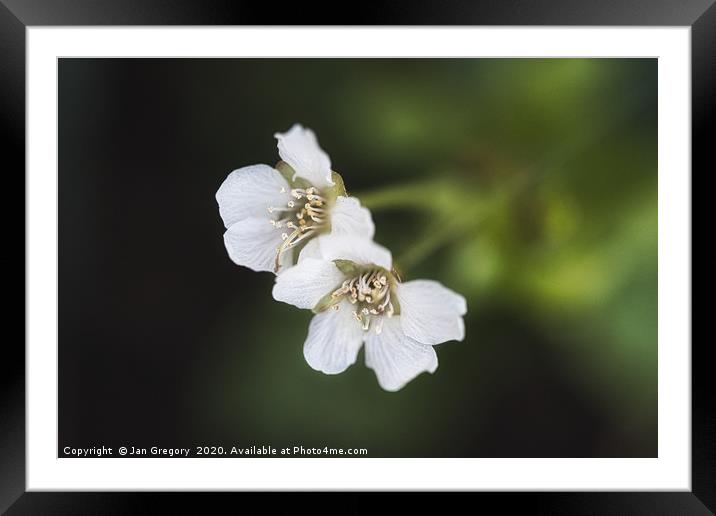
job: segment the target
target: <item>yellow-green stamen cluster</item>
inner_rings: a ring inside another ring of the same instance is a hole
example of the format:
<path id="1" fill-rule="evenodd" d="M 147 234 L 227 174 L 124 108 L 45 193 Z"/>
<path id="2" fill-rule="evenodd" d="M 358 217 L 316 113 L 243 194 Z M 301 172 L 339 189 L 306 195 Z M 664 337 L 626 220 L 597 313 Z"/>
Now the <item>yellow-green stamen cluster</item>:
<path id="1" fill-rule="evenodd" d="M 315 235 L 320 230 L 328 227 L 328 208 L 327 201 L 314 186 L 306 188 L 294 188 L 290 192 L 293 199 L 289 200 L 285 207 L 268 207 L 269 213 L 281 212 L 285 214 L 283 218 L 269 221 L 275 228 L 291 230 L 283 232 L 281 236 L 283 243 L 277 249 L 275 264 L 275 272 L 278 271 L 281 255 L 286 251 L 294 247 L 300 242 Z M 281 193 L 286 193 L 285 189 L 281 189 Z M 307 202 L 302 202 L 303 198 Z"/>
<path id="2" fill-rule="evenodd" d="M 387 273 L 382 269 L 372 269 L 344 281 L 340 287 L 330 294 L 333 302 L 332 308 L 336 310 L 340 309 L 339 300 L 346 299 L 354 306 L 353 315 L 365 331 L 369 330 L 372 319 L 377 319 L 375 326 L 376 333 L 381 334 L 383 323 L 382 316 L 393 317 L 395 310 L 391 298 L 391 285 Z"/>

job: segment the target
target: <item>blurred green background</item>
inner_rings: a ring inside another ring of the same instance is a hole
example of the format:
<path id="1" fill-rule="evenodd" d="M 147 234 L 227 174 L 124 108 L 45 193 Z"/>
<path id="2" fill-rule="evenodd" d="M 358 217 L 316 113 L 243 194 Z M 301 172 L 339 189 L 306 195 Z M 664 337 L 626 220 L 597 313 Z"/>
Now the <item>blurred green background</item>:
<path id="1" fill-rule="evenodd" d="M 306 59 L 72 60 L 60 60 L 60 446 L 125 441 L 172 445 L 190 444 L 366 447 L 371 456 L 572 457 L 641 457 L 657 455 L 657 60 L 651 59 Z M 236 167 L 278 161 L 273 132 L 286 130 L 296 121 L 313 129 L 352 193 L 373 211 L 377 241 L 390 248 L 404 279 L 433 278 L 467 297 L 466 340 L 438 345 L 439 368 L 434 375 L 423 374 L 396 394 L 382 391 L 362 358 L 344 374 L 328 377 L 309 368 L 301 352 L 311 314 L 271 300 L 272 274 L 257 274 L 231 264 L 222 245 L 223 228 L 213 196 L 224 177 Z"/>

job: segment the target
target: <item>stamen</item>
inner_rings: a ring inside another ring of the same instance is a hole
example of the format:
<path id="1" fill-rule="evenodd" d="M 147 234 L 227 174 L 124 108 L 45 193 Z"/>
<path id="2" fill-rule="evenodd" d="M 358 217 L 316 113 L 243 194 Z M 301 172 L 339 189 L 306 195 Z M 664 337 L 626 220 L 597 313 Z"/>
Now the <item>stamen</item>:
<path id="1" fill-rule="evenodd" d="M 288 207 L 284 208 L 280 207 L 277 207 L 269 206 L 267 209 L 269 213 L 280 212 L 285 212 L 292 211 L 292 209 Z"/>
<path id="2" fill-rule="evenodd" d="M 386 288 L 385 298 L 383 302 L 378 307 L 381 311 L 384 310 L 387 305 L 390 304 L 390 290 Z"/>
<path id="3" fill-rule="evenodd" d="M 281 254 L 287 250 L 297 245 L 302 241 L 315 235 L 317 230 L 325 227 L 328 213 L 324 205 L 326 201 L 315 187 L 311 186 L 305 189 L 301 188 L 293 188 L 289 190 L 291 197 L 286 203 L 285 207 L 271 206 L 267 208 L 269 214 L 287 212 L 291 214 L 280 220 L 272 220 L 271 224 L 276 228 L 287 228 L 294 231 L 280 234 L 283 242 L 277 249 L 274 272 L 278 272 Z M 309 202 L 302 204 L 295 201 L 304 198 Z M 287 189 L 281 186 L 281 193 L 286 193 Z"/>
<path id="4" fill-rule="evenodd" d="M 296 237 L 300 233 L 300 229 L 296 229 L 289 235 L 285 233 L 282 233 L 281 237 L 283 241 L 282 245 L 277 249 L 276 258 L 275 256 L 274 272 L 278 272 L 280 265 L 280 258 L 283 252 L 284 252 L 289 248 L 291 243 Z"/>
<path id="5" fill-rule="evenodd" d="M 274 228 L 282 228 L 285 223 L 287 225 L 291 223 L 288 218 L 286 218 L 277 220 L 272 219 L 269 221 Z"/>
<path id="6" fill-rule="evenodd" d="M 379 290 L 374 290 L 372 294 L 374 304 L 375 303 L 381 301 L 387 294 L 388 296 L 388 289 L 381 289 Z"/>
<path id="7" fill-rule="evenodd" d="M 382 332 L 384 320 L 383 317 L 380 317 L 375 327 L 375 331 L 376 335 L 380 335 Z"/>
<path id="8" fill-rule="evenodd" d="M 297 243 L 310 236 L 313 236 L 308 232 L 311 230 L 316 229 L 312 227 L 308 227 L 310 228 L 299 228 L 298 231 L 302 231 L 303 234 L 297 238 L 296 238 L 290 243 L 286 246 L 287 249 L 292 247 L 296 245 Z"/>
<path id="9" fill-rule="evenodd" d="M 307 193 L 306 198 L 313 203 L 315 202 L 316 204 L 321 205 L 325 202 L 325 199 L 319 195 L 313 194 L 308 194 Z"/>
<path id="10" fill-rule="evenodd" d="M 331 293 L 332 303 L 338 303 L 341 297 L 357 307 L 352 313 L 361 324 L 362 329 L 367 331 L 370 327 L 372 319 L 378 318 L 373 325 L 378 335 L 383 331 L 384 317 L 392 317 L 394 313 L 394 307 L 391 301 L 390 283 L 386 274 L 380 268 L 374 268 L 358 274 L 352 278 L 344 280 L 341 285 Z"/>

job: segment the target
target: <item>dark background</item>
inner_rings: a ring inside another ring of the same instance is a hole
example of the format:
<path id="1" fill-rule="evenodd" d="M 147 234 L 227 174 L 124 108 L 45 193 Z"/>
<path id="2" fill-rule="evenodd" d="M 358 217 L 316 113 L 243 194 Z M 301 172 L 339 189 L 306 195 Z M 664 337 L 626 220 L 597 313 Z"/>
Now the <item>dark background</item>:
<path id="1" fill-rule="evenodd" d="M 368 447 L 370 456 L 586 457 L 590 456 L 656 456 L 656 60 L 66 60 L 59 67 L 59 447 L 241 445 Z M 226 256 L 214 193 L 228 172 L 240 166 L 277 161 L 273 131 L 284 131 L 296 120 L 314 129 L 351 191 L 373 210 L 378 241 L 391 247 L 410 278 L 432 277 L 467 296 L 466 341 L 439 346 L 440 367 L 434 375 L 422 375 L 397 394 L 382 392 L 361 359 L 344 374 L 330 378 L 310 370 L 300 351 L 310 315 L 270 299 L 271 276 L 236 267 Z"/>

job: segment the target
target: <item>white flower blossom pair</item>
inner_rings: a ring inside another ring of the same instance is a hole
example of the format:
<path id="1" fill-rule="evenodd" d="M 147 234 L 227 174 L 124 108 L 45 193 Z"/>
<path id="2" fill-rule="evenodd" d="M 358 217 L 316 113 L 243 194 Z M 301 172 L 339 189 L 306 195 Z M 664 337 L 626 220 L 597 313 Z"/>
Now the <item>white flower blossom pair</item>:
<path id="1" fill-rule="evenodd" d="M 391 252 L 373 241 L 374 227 L 370 213 L 356 198 L 347 195 L 341 176 L 331 170 L 330 157 L 320 148 L 313 132 L 297 124 L 284 134 L 276 133 L 281 161 L 275 168 L 264 165 L 253 165 L 232 171 L 216 193 L 220 214 L 226 227 L 224 239 L 229 256 L 237 264 L 259 271 L 271 271 L 277 274 L 272 296 L 277 300 L 315 311 L 304 346 L 304 358 L 313 369 L 329 374 L 341 373 L 356 361 L 361 346 L 365 343 L 365 365 L 374 370 L 381 388 L 396 392 L 422 372 L 435 372 L 438 362 L 433 346 L 449 340 L 463 340 L 466 299 L 437 282 L 426 280 L 401 282 L 393 270 Z"/>

